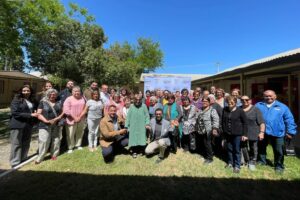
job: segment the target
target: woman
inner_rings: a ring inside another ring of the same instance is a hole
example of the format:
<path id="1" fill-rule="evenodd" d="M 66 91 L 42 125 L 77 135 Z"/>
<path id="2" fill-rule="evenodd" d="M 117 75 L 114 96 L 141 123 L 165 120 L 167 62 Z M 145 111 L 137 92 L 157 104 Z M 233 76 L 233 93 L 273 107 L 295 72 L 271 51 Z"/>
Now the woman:
<path id="1" fill-rule="evenodd" d="M 199 91 L 195 91 L 193 94 L 192 105 L 194 105 L 197 109 L 197 111 L 201 110 L 202 106 L 202 102 L 200 98 L 200 93 Z"/>
<path id="2" fill-rule="evenodd" d="M 124 103 L 124 98 L 128 97 L 129 95 L 128 91 L 126 90 L 128 89 L 122 88 L 120 92 L 121 102 L 122 100 Z"/>
<path id="3" fill-rule="evenodd" d="M 116 89 L 112 88 L 109 90 L 110 100 L 112 100 L 113 99 L 116 93 Z"/>
<path id="4" fill-rule="evenodd" d="M 206 97 L 202 98 L 202 107 L 199 111 L 199 114 L 197 118 L 197 126 L 198 138 L 200 143 L 204 148 L 204 157 L 205 159 L 204 164 L 209 164 L 213 162 L 213 155 L 212 140 L 213 136 L 218 136 L 219 122 L 219 118 L 218 114 L 216 110 L 210 106 L 210 99 L 209 97 Z"/>
<path id="5" fill-rule="evenodd" d="M 146 90 L 145 95 L 146 96 L 145 99 L 145 103 L 148 109 L 149 109 L 150 103 L 150 99 L 151 95 L 150 90 Z"/>
<path id="6" fill-rule="evenodd" d="M 99 97 L 100 95 L 98 90 L 96 90 L 91 92 L 91 99 L 87 101 L 84 111 L 85 114 L 88 113 L 87 118 L 87 123 L 89 132 L 88 135 L 88 141 L 89 151 L 91 151 L 92 152 L 97 150 L 98 133 L 100 121 L 103 116 L 104 104 L 100 98 L 99 100 Z"/>
<path id="7" fill-rule="evenodd" d="M 83 133 L 85 118 L 85 114 L 84 110 L 85 106 L 85 100 L 82 96 L 81 94 L 80 87 L 76 86 L 75 85 L 72 89 L 72 96 L 68 97 L 65 101 L 63 105 L 63 110 L 66 116 L 67 116 L 66 120 L 67 126 L 66 125 L 66 130 L 68 149 L 68 153 L 72 153 L 74 148 L 74 147 L 81 151 L 82 147 L 81 148 Z"/>
<path id="8" fill-rule="evenodd" d="M 247 123 L 247 119 L 245 114 L 242 108 L 238 107 L 237 106 L 237 99 L 234 97 L 230 96 L 226 99 L 228 106 L 229 107 L 225 107 L 223 111 L 223 115 L 222 124 L 223 132 L 225 136 L 227 144 L 227 150 L 228 162 L 226 166 L 226 168 L 233 168 L 233 172 L 235 173 L 239 173 L 240 171 L 241 160 L 240 147 L 240 142 L 241 140 L 245 141 L 247 138 L 247 130 L 248 132 Z"/>
<path id="9" fill-rule="evenodd" d="M 29 150 L 32 132 L 32 128 L 38 116 L 36 112 L 37 105 L 34 99 L 33 91 L 29 85 L 25 85 L 21 87 L 18 93 L 14 98 L 11 103 L 11 108 L 10 131 L 10 138 L 11 144 L 10 163 L 12 168 L 18 165 L 23 161 L 27 159 L 27 155 Z"/>
<path id="10" fill-rule="evenodd" d="M 175 154 L 176 153 L 178 144 L 180 143 L 179 141 L 179 137 L 181 137 L 182 128 L 179 126 L 179 120 L 181 119 L 182 113 L 182 112 L 179 105 L 175 103 L 175 97 L 173 94 L 169 94 L 167 98 L 168 99 L 168 103 L 164 106 L 163 111 L 163 118 L 171 123 L 172 126 L 175 127 L 174 131 L 171 136 L 170 134 L 171 146 L 171 152 L 172 150 Z"/>
<path id="11" fill-rule="evenodd" d="M 60 143 L 62 127 L 58 125 L 59 120 L 63 117 L 62 107 L 60 103 L 56 101 L 58 93 L 55 89 L 48 89 L 45 97 L 39 104 L 37 113 L 39 114 L 38 119 L 40 120 L 39 127 L 39 154 L 34 164 L 38 164 L 44 160 L 45 155 L 46 155 L 49 148 L 51 142 L 51 149 L 50 151 L 52 160 L 56 160 L 59 154 L 60 150 Z"/>
<path id="12" fill-rule="evenodd" d="M 240 107 L 242 106 L 242 103 L 240 97 L 241 99 L 240 94 L 240 90 L 236 88 L 231 91 L 231 96 L 235 97 L 236 99 L 237 97 L 237 106 Z"/>
<path id="13" fill-rule="evenodd" d="M 123 116 L 122 114 L 123 121 L 125 121 L 127 117 L 128 112 L 131 104 L 131 99 L 129 97 L 125 97 L 123 101 L 124 105 L 123 110 Z"/>
<path id="14" fill-rule="evenodd" d="M 248 153 L 248 148 L 246 147 L 249 145 L 250 149 L 249 154 L 249 169 L 251 170 L 255 170 L 255 168 L 258 152 L 258 140 L 262 141 L 264 137 L 265 125 L 264 120 L 262 114 L 258 108 L 252 105 L 251 99 L 247 96 L 246 95 L 241 97 L 242 107 L 246 115 L 247 119 L 248 129 L 248 145 L 246 144 L 245 153 Z"/>
<path id="15" fill-rule="evenodd" d="M 40 102 L 46 95 L 46 93 L 48 89 L 52 89 L 53 87 L 52 83 L 50 81 L 46 81 L 44 86 L 43 87 L 43 91 L 42 91 L 38 93 L 37 93 L 36 97 L 37 95 L 37 102 Z"/>
<path id="16" fill-rule="evenodd" d="M 187 96 L 186 96 L 182 98 L 182 104 L 181 108 L 182 112 L 182 116 L 180 120 L 180 122 L 182 125 L 182 130 L 181 145 L 184 151 L 192 150 L 192 151 L 196 150 L 195 137 L 195 131 L 196 117 L 197 111 L 195 106 L 191 104 L 190 98 Z"/>
<path id="17" fill-rule="evenodd" d="M 150 97 L 150 101 L 149 112 L 150 118 L 151 120 L 154 116 L 155 118 L 155 110 L 159 108 L 163 109 L 163 108 L 162 104 L 157 102 L 157 98 L 155 96 L 151 96 L 153 97 Z"/>
<path id="18" fill-rule="evenodd" d="M 217 89 L 216 90 L 216 98 L 215 102 L 218 103 L 223 109 L 225 106 L 225 99 L 224 97 L 225 93 L 223 89 L 219 88 Z"/>

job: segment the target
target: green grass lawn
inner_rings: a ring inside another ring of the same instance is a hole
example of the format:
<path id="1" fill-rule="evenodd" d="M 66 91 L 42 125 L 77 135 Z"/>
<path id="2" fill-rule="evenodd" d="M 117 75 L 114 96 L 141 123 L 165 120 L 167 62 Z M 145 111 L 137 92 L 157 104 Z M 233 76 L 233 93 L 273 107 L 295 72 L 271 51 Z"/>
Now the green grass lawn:
<path id="1" fill-rule="evenodd" d="M 225 162 L 216 158 L 212 165 L 207 166 L 203 164 L 203 160 L 196 154 L 184 153 L 180 150 L 176 155 L 170 154 L 168 158 L 159 164 L 155 164 L 156 156 L 149 158 L 142 156 L 134 159 L 129 155 L 117 155 L 113 164 L 105 164 L 101 156 L 100 151 L 91 153 L 85 147 L 84 150 L 78 150 L 70 154 L 64 154 L 58 157 L 56 161 L 47 160 L 39 165 L 30 164 L 8 176 L 4 178 L 0 181 L 0 197 L 5 197 L 5 199 L 200 199 L 204 198 L 215 199 L 299 199 L 300 195 L 300 160 L 295 157 L 285 157 L 286 171 L 281 175 L 275 174 L 271 166 L 258 166 L 256 172 L 251 172 L 246 168 L 242 168 L 241 173 L 237 175 L 224 168 Z M 272 161 L 272 156 L 269 149 L 269 157 Z"/>

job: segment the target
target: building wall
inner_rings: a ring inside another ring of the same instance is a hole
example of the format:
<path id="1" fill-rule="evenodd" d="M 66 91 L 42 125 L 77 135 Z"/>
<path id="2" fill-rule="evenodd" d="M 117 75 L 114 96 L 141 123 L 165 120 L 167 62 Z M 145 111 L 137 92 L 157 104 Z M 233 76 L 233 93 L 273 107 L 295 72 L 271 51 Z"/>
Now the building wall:
<path id="1" fill-rule="evenodd" d="M 6 78 L 0 77 L 0 108 L 3 108 L 9 106 L 15 94 L 24 84 L 30 83 L 34 90 L 38 92 L 41 91 L 44 84 L 44 81 L 42 80 L 29 80 L 29 81 L 26 79 L 18 79 Z"/>

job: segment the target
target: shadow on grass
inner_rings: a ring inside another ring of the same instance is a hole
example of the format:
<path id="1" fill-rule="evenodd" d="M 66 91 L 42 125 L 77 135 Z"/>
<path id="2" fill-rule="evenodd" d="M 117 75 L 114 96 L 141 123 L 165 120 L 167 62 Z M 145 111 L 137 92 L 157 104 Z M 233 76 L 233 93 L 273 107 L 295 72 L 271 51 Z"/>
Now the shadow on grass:
<path id="1" fill-rule="evenodd" d="M 252 180 L 236 178 L 211 178 L 189 177 L 168 177 L 146 176 L 110 175 L 99 175 L 68 173 L 45 172 L 27 171 L 25 172 L 17 171 L 12 174 L 0 180 L 0 195 L 1 199 L 41 199 L 45 200 L 50 199 L 108 199 L 166 199 L 249 199 L 298 199 L 300 195 L 300 180 L 287 181 L 285 180 Z"/>

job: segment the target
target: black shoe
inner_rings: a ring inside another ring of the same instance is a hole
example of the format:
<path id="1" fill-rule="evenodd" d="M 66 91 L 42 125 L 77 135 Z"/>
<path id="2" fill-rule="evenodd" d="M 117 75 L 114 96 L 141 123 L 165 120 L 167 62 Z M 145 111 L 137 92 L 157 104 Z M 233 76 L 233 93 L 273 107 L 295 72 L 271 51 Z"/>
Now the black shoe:
<path id="1" fill-rule="evenodd" d="M 161 163 L 164 159 L 163 158 L 159 158 L 154 162 L 157 164 Z"/>
<path id="2" fill-rule="evenodd" d="M 208 165 L 212 163 L 213 161 L 214 160 L 206 159 L 204 161 L 205 166 L 206 165 Z"/>
<path id="3" fill-rule="evenodd" d="M 236 167 L 233 169 L 233 173 L 238 174 L 240 173 L 240 169 Z"/>

